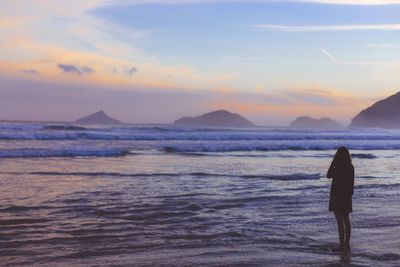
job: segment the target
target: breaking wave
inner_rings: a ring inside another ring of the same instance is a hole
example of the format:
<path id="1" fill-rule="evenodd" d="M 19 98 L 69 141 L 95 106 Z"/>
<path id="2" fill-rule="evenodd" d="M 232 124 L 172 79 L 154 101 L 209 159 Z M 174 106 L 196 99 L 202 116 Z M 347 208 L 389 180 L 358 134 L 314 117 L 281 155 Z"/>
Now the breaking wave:
<path id="1" fill-rule="evenodd" d="M 96 177 L 100 176 L 117 177 L 176 177 L 183 176 L 206 177 L 230 177 L 248 179 L 255 179 L 270 180 L 285 181 L 308 180 L 316 180 L 321 178 L 321 174 L 317 173 L 310 174 L 298 173 L 294 174 L 272 175 L 256 175 L 258 174 L 250 175 L 221 174 L 217 173 L 196 172 L 188 173 L 130 173 L 108 172 L 31 172 L 27 174 L 33 175 L 52 176 L 83 176 Z M 14 174 L 23 174 L 21 173 L 11 173 Z"/>
<path id="2" fill-rule="evenodd" d="M 79 126 L 64 124 L 45 125 L 35 124 L 0 124 L 0 140 L 88 140 L 101 140 L 152 141 L 175 140 L 200 141 L 330 141 L 352 142 L 355 141 L 391 141 L 395 142 L 400 140 L 400 132 L 379 132 L 375 131 L 369 132 L 360 131 L 358 132 L 349 130 L 340 132 L 306 131 L 302 131 L 275 129 L 258 128 L 254 129 L 213 129 L 191 128 L 167 127 L 125 127 L 103 128 L 87 128 Z"/>
<path id="3" fill-rule="evenodd" d="M 258 151 L 262 152 L 275 151 L 317 151 L 336 150 L 341 144 L 334 143 L 328 144 L 316 144 L 305 143 L 301 144 L 276 144 L 254 145 L 231 144 L 205 145 L 198 146 L 194 145 L 187 145 L 165 146 L 160 150 L 166 153 L 186 154 L 204 152 L 204 153 L 213 152 L 237 152 Z M 347 147 L 352 150 L 363 150 L 367 151 L 372 150 L 400 150 L 400 144 L 346 144 Z M 356 158 L 365 158 L 372 159 L 376 157 L 371 154 L 352 154 Z"/>
<path id="4" fill-rule="evenodd" d="M 87 130 L 87 128 L 79 126 L 71 125 L 49 125 L 42 128 L 45 130 L 51 130 L 68 131 L 80 131 Z"/>
<path id="5" fill-rule="evenodd" d="M 40 149 L 16 149 L 6 150 L 4 149 L 0 150 L 0 158 L 27 158 L 58 157 L 109 157 L 124 156 L 130 154 L 129 150 L 121 149 L 74 149 L 58 149 L 54 150 Z"/>

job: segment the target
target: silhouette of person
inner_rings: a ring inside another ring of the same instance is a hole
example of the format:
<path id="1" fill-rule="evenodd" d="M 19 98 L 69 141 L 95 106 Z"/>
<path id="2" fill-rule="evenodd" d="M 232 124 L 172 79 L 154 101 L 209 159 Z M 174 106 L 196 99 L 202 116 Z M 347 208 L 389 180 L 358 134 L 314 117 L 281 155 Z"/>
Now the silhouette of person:
<path id="1" fill-rule="evenodd" d="M 350 250 L 351 226 L 349 215 L 352 211 L 352 197 L 354 189 L 354 168 L 349 151 L 346 147 L 340 147 L 337 151 L 327 173 L 327 177 L 332 179 L 329 203 L 329 210 L 334 212 L 337 222 L 340 245 L 340 249 L 346 250 Z"/>

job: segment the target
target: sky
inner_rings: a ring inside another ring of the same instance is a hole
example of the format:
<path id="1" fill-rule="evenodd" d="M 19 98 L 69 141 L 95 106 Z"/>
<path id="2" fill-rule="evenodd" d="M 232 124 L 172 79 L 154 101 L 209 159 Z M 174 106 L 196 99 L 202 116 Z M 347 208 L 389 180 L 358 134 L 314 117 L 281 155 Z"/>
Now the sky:
<path id="1" fill-rule="evenodd" d="M 124 122 L 151 123 L 170 123 L 183 116 L 194 116 L 218 109 L 225 109 L 242 115 L 259 125 L 287 125 L 298 116 L 330 117 L 346 124 L 359 112 L 378 100 L 400 91 L 400 0 L 293 0 L 289 1 L 267 0 L 72 0 L 26 0 L 22 1 L 2 0 L 0 4 L 0 119 L 71 121 L 99 110 L 104 110 L 110 115 Z"/>

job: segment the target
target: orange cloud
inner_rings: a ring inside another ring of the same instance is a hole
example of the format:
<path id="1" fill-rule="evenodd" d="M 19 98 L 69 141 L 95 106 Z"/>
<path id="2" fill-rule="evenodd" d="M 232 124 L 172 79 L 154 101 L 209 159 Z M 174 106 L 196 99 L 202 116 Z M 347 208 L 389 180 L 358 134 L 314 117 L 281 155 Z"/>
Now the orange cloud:
<path id="1" fill-rule="evenodd" d="M 11 60 L 0 62 L 2 72 L 11 74 L 14 76 L 19 76 L 20 69 L 31 68 L 38 68 L 46 78 L 55 82 L 66 83 L 82 83 L 103 86 L 138 87 L 167 88 L 196 89 L 209 88 L 214 85 L 219 78 L 218 74 L 205 74 L 196 72 L 194 69 L 184 65 L 173 66 L 163 65 L 156 62 L 150 63 L 133 62 L 128 60 L 122 60 L 114 57 L 96 53 L 62 48 L 38 42 L 27 37 L 19 37 L 8 41 L 4 46 L 12 53 L 29 52 L 31 56 L 30 60 L 22 60 L 18 63 Z M 62 75 L 57 67 L 58 64 L 71 64 L 81 66 L 89 66 L 97 71 L 84 77 L 71 77 L 66 75 Z M 117 75 L 113 70 L 116 68 L 126 68 L 127 66 L 134 67 L 139 71 L 133 76 L 125 76 Z M 38 60 L 43 57 L 47 60 Z"/>
<path id="2" fill-rule="evenodd" d="M 67 3 L 49 0 L 27 0 L 22 6 L 14 1 L 4 0 L 0 5 L 0 9 L 8 11 L 0 21 L 2 32 L 3 41 L 0 45 L 0 49 L 3 61 L 1 68 L 3 74 L 11 75 L 18 78 L 21 74 L 19 69 L 33 68 L 41 70 L 41 77 L 58 83 L 92 85 L 98 86 L 145 87 L 192 89 L 203 89 L 221 85 L 235 78 L 236 74 L 228 73 L 215 73 L 204 71 L 200 72 L 195 69 L 185 65 L 170 65 L 161 63 L 156 57 L 146 55 L 134 46 L 134 42 L 121 41 L 107 33 L 107 29 L 117 32 L 123 36 L 128 36 L 134 40 L 146 34 L 145 32 L 136 32 L 89 15 L 85 11 L 105 3 L 103 0 L 90 0 L 86 1 L 72 0 Z M 97 70 L 89 75 L 74 77 L 60 73 L 57 64 L 68 64 L 80 66 L 87 66 Z M 128 67 L 139 70 L 130 77 L 120 75 L 114 70 Z M 51 42 L 42 36 L 52 36 Z M 60 18 L 65 18 L 65 23 L 60 23 Z M 83 41 L 71 43 L 71 39 Z M 89 46 L 80 46 L 81 42 Z M 52 26 L 53 20 L 57 26 Z M 19 66 L 12 66 L 11 62 Z M 46 26 L 42 25 L 45 20 Z"/>
<path id="3" fill-rule="evenodd" d="M 268 95 L 261 93 L 255 93 L 250 96 L 245 93 L 232 90 L 221 90 L 215 91 L 216 95 L 212 101 L 207 105 L 210 110 L 219 109 L 225 109 L 240 113 L 250 117 L 258 117 L 267 116 L 281 117 L 288 122 L 299 116 L 310 116 L 318 118 L 325 117 L 329 117 L 340 120 L 346 123 L 354 116 L 363 109 L 372 104 L 375 100 L 352 95 L 330 90 L 301 90 L 297 89 L 292 91 L 286 90 L 272 95 Z M 325 97 L 327 104 L 321 104 L 312 99 L 307 102 L 310 93 Z M 278 96 L 283 100 L 275 99 L 273 98 Z M 292 98 L 294 94 L 297 98 Z M 259 99 L 265 99 L 264 102 Z"/>

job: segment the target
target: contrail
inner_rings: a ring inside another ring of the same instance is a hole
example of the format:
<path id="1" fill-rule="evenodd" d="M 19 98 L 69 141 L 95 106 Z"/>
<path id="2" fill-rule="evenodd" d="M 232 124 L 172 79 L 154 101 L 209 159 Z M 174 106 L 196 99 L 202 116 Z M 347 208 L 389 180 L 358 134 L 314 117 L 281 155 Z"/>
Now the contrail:
<path id="1" fill-rule="evenodd" d="M 321 48 L 320 51 L 326 55 L 328 57 L 334 62 L 337 62 L 336 58 L 327 51 L 325 49 Z"/>

